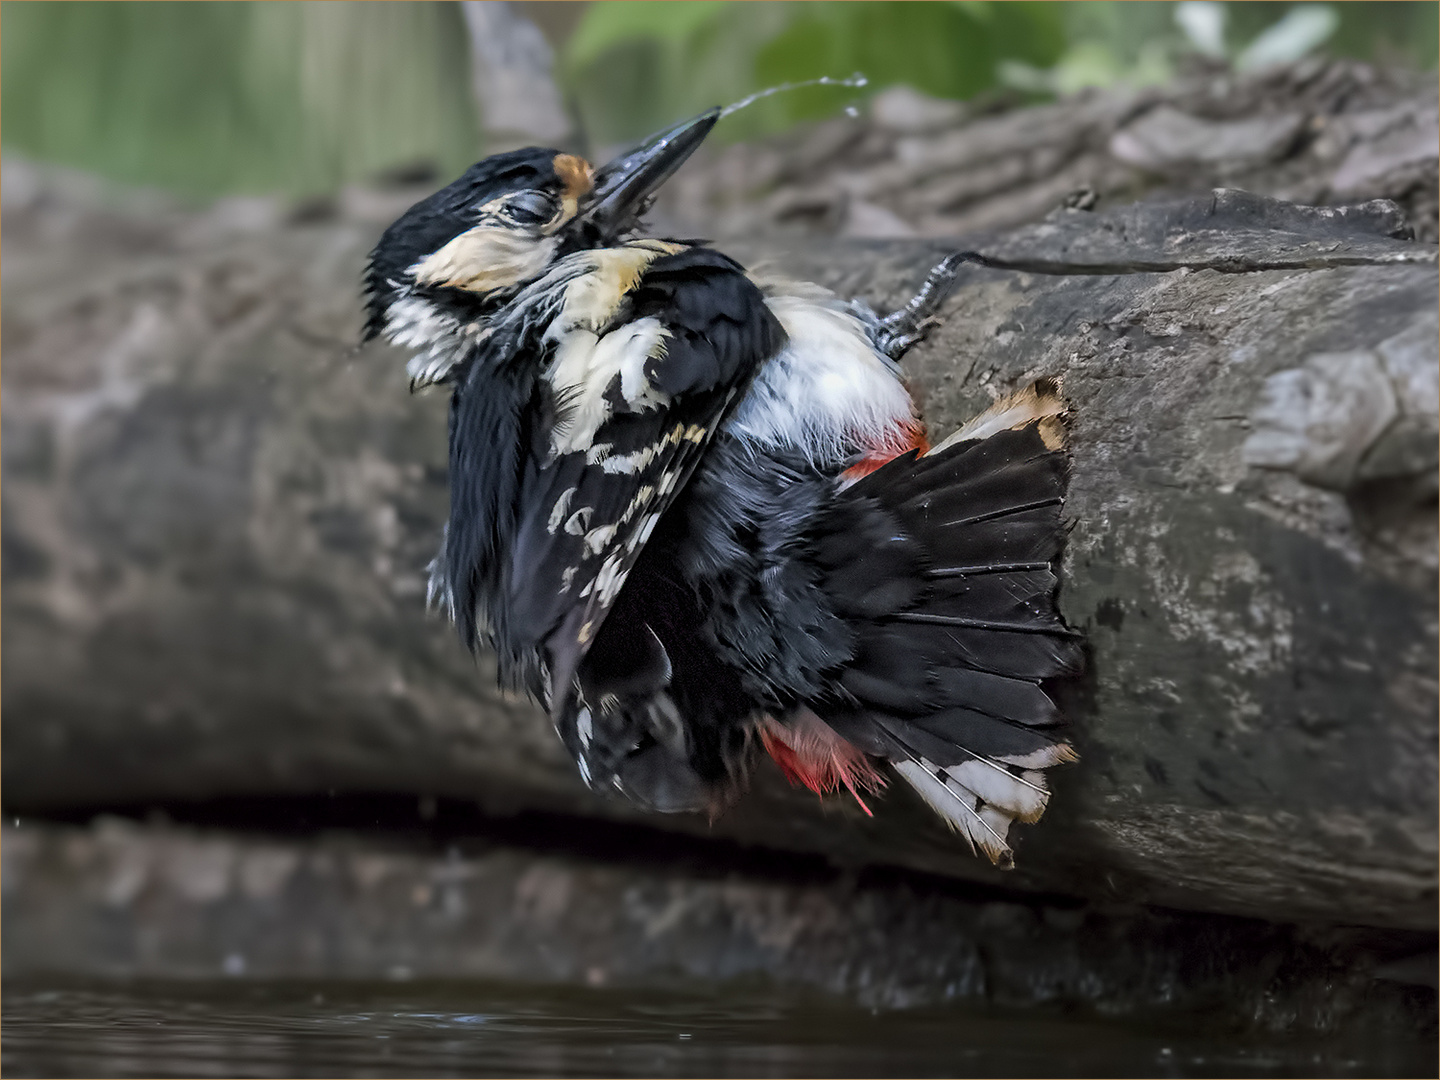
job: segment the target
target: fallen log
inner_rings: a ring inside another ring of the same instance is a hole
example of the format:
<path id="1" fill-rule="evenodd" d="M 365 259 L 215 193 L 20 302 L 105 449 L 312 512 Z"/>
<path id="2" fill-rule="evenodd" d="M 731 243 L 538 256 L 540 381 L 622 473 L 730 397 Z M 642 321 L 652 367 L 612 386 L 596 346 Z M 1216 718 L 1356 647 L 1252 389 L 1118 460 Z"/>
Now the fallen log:
<path id="1" fill-rule="evenodd" d="M 1435 80 L 1399 69 L 1379 69 L 1351 60 L 1312 56 L 1296 64 L 1247 73 L 1200 62 L 1165 85 L 1085 90 L 1041 105 L 1005 106 L 1003 94 L 966 103 L 926 98 L 907 86 L 891 87 L 873 97 L 862 113 L 809 124 L 764 140 L 702 147 L 695 163 L 663 191 L 659 207 L 671 217 L 702 224 L 705 236 L 768 235 L 783 231 L 876 238 L 959 236 L 1031 223 L 1063 200 L 1108 209 L 1142 198 L 1197 196 L 1222 185 L 1311 205 L 1348 204 L 1386 197 L 1400 204 L 1421 240 L 1437 239 L 1437 112 Z"/>
<path id="2" fill-rule="evenodd" d="M 1018 836 L 1016 872 L 1005 876 L 969 856 L 907 794 L 892 787 L 872 820 L 842 801 L 822 806 L 763 768 L 743 804 L 714 824 L 687 816 L 643 818 L 650 825 L 823 854 L 847 864 L 897 864 L 1026 889 L 1210 911 L 1434 929 L 1436 889 L 1436 247 L 1413 241 L 1393 204 L 1311 209 L 1224 190 L 1198 200 L 1055 213 L 1040 223 L 972 241 L 996 266 L 967 268 L 937 330 L 906 359 L 933 430 L 942 433 L 1027 378 L 1059 374 L 1073 408 L 1074 467 L 1061 607 L 1090 644 L 1090 672 L 1068 695 L 1082 761 L 1060 773 L 1047 817 Z M 4 285 L 4 791 L 8 810 L 38 813 L 255 795 L 396 792 L 475 799 L 495 814 L 528 807 L 637 820 L 636 811 L 585 792 L 539 710 L 497 692 L 489 659 L 471 660 L 424 606 L 422 576 L 445 510 L 444 398 L 406 396 L 403 355 L 380 344 L 358 349 L 360 265 L 398 199 L 367 207 L 356 194 L 324 220 L 287 218 L 270 204 L 230 201 L 203 213 L 86 192 L 7 162 Z M 782 251 L 753 241 L 729 249 L 887 308 L 907 297 L 947 246 L 917 241 L 813 240 Z"/>

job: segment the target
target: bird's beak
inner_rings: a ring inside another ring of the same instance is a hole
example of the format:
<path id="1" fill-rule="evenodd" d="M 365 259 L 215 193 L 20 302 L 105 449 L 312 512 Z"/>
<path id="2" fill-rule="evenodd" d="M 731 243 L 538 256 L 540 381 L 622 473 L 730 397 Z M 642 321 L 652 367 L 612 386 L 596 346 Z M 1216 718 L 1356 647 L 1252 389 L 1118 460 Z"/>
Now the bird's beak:
<path id="1" fill-rule="evenodd" d="M 719 118 L 720 110 L 715 108 L 653 136 L 637 149 L 613 160 L 598 170 L 594 178 L 594 186 L 579 214 L 579 223 L 593 227 L 609 240 L 634 226 L 652 194 L 676 172 L 706 137 Z"/>

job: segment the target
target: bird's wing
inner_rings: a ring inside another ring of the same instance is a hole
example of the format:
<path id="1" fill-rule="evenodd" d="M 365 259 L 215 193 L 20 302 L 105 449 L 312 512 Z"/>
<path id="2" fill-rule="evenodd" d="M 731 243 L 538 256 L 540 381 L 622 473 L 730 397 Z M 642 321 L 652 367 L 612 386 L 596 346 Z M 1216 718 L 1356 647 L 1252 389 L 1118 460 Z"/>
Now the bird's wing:
<path id="1" fill-rule="evenodd" d="M 576 672 L 658 521 L 686 485 L 712 437 L 760 364 L 783 347 L 784 333 L 757 291 L 734 262 L 708 249 L 693 248 L 654 261 L 627 295 L 615 324 L 604 333 L 561 337 L 545 377 L 558 408 L 551 421 L 536 424 L 522 479 L 505 605 L 515 637 L 544 643 L 549 662 L 552 711 L 560 711 Z"/>

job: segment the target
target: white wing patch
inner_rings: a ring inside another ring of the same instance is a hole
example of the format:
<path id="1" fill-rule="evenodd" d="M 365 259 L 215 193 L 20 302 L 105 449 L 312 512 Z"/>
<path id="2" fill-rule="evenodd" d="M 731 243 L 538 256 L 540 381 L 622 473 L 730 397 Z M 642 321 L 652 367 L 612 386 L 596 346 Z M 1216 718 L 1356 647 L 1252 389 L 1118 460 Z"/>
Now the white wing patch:
<path id="1" fill-rule="evenodd" d="M 671 399 L 653 387 L 645 372 L 647 362 L 664 356 L 669 330 L 657 319 L 648 317 L 626 324 L 602 336 L 582 326 L 559 330 L 560 321 L 553 322 L 545 338 L 556 345 L 555 356 L 545 376 L 565 412 L 551 434 L 551 450 L 553 455 L 595 450 L 591 443 L 596 433 L 611 417 L 615 409 L 605 393 L 618 378 L 621 399 L 631 412 L 639 412 L 667 407 Z M 619 467 L 608 471 L 626 471 Z"/>
<path id="2" fill-rule="evenodd" d="M 684 444 L 703 445 L 713 429 L 702 424 L 679 422 L 674 424 L 651 444 L 636 453 L 648 464 L 678 452 L 682 456 L 663 467 L 654 483 L 640 483 L 614 522 L 584 531 L 584 544 L 580 557 L 583 562 L 600 556 L 600 565 L 594 576 L 580 587 L 577 597 L 588 599 L 585 620 L 576 633 L 576 643 L 585 647 L 590 641 L 597 621 L 614 601 L 623 587 L 639 551 L 650 538 L 664 510 L 664 499 L 676 486 L 685 468 L 684 457 L 692 449 Z M 571 515 L 587 514 L 584 520 L 588 527 L 588 508 Z M 602 457 L 599 462 L 602 466 L 612 458 Z M 567 521 L 566 531 L 573 531 Z"/>
<path id="3" fill-rule="evenodd" d="M 586 532 L 590 519 L 593 514 L 593 507 L 583 507 L 573 513 L 565 523 L 564 530 L 567 534 L 579 536 Z"/>
<path id="4" fill-rule="evenodd" d="M 613 524 L 596 527 L 585 534 L 584 541 L 588 555 L 592 556 L 600 554 L 610 542 L 616 533 L 618 526 Z"/>
<path id="5" fill-rule="evenodd" d="M 631 537 L 627 544 L 627 551 L 633 551 L 644 544 L 648 542 L 660 515 L 656 513 L 650 513 L 639 531 Z"/>
<path id="6" fill-rule="evenodd" d="M 595 586 L 600 602 L 607 605 L 611 604 L 618 595 L 628 575 L 628 571 L 623 569 L 624 561 L 620 553 L 616 552 L 604 561 L 595 580 Z"/>

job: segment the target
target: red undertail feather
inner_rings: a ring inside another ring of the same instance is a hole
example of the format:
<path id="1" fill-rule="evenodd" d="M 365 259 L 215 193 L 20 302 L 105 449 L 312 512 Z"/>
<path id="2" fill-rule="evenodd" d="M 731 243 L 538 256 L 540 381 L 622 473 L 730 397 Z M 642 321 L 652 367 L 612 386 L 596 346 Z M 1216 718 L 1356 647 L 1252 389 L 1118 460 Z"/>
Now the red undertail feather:
<path id="1" fill-rule="evenodd" d="M 880 468 L 893 459 L 912 450 L 917 450 L 923 455 L 929 450 L 929 444 L 924 423 L 912 419 L 901 423 L 889 432 L 883 443 L 869 450 L 863 458 L 843 472 L 844 477 L 850 481 L 858 480 Z"/>
<path id="2" fill-rule="evenodd" d="M 812 711 L 802 706 L 785 725 L 767 716 L 761 724 L 760 736 L 766 750 L 792 784 L 800 784 L 822 796 L 837 791 L 843 786 L 849 791 L 866 814 L 873 816 L 859 793 L 873 794 L 885 787 L 885 780 L 863 751 L 839 736 Z"/>

